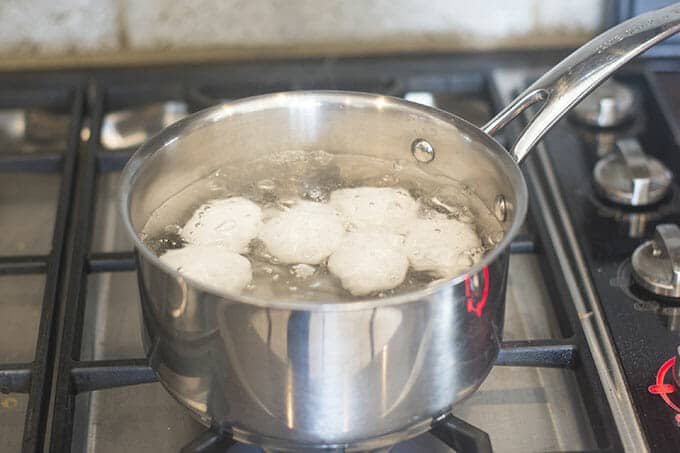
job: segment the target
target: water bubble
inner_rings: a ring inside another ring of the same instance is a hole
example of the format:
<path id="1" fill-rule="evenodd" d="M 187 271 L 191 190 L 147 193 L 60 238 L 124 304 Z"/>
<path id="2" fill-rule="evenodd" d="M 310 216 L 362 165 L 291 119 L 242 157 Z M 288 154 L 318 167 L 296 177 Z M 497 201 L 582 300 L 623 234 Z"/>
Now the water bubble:
<path id="1" fill-rule="evenodd" d="M 291 266 L 290 271 L 291 274 L 300 279 L 307 279 L 311 277 L 315 274 L 316 270 L 315 266 L 304 264 L 298 264 Z"/>

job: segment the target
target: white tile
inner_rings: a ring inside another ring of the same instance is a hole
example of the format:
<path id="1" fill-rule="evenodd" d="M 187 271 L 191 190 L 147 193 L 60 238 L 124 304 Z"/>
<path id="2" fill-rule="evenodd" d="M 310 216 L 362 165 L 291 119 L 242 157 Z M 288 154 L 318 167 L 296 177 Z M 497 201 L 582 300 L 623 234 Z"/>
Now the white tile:
<path id="1" fill-rule="evenodd" d="M 166 51 L 176 49 L 197 49 L 248 50 L 302 47 L 355 49 L 358 54 L 365 48 L 418 49 L 446 48 L 482 49 L 552 44 L 572 45 L 601 27 L 606 0 L 527 0 L 474 2 L 462 0 L 374 0 L 368 2 L 336 0 L 146 0 L 141 2 L 130 0 L 0 0 L 0 53 L 7 55 L 69 55 L 137 51 Z"/>
<path id="2" fill-rule="evenodd" d="M 361 43 L 394 40 L 402 42 L 408 40 L 421 45 L 448 39 L 458 40 L 470 46 L 501 44 L 507 37 L 521 37 L 537 33 L 591 33 L 599 27 L 603 18 L 603 0 L 579 0 L 567 2 L 560 0 L 529 0 L 472 2 L 463 0 L 376 0 L 369 2 L 334 0 L 257 0 L 198 0 L 191 2 L 176 0 L 149 0 L 140 3 L 126 0 L 128 5 L 124 12 L 130 46 L 137 49 L 169 47 L 268 46 L 315 44 Z"/>
<path id="3" fill-rule="evenodd" d="M 2 0 L 0 4 L 0 52 L 7 54 L 34 54 L 39 53 L 58 54 L 100 50 L 110 50 L 118 47 L 118 10 L 114 0 Z"/>

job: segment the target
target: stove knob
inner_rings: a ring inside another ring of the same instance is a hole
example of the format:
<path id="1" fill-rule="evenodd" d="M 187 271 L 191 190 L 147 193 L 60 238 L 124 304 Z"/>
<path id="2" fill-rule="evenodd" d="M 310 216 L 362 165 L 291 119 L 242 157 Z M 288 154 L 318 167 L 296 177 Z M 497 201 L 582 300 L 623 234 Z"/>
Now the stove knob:
<path id="1" fill-rule="evenodd" d="M 610 79 L 604 83 L 576 106 L 574 108 L 572 114 L 575 119 L 587 125 L 599 127 L 613 127 L 621 124 L 632 118 L 635 111 L 635 96 L 633 90 L 625 85 Z"/>
<path id="2" fill-rule="evenodd" d="M 667 192 L 671 184 L 672 174 L 659 160 L 644 153 L 637 139 L 628 138 L 618 140 L 616 144 L 617 152 L 613 152 L 598 161 L 594 168 L 593 175 L 597 188 L 606 199 L 618 203 L 630 206 L 643 206 L 655 203 L 661 200 Z"/>
<path id="3" fill-rule="evenodd" d="M 674 224 L 662 224 L 657 226 L 654 239 L 644 243 L 636 249 L 632 256 L 631 262 L 634 280 L 642 287 L 658 295 L 675 298 L 680 298 L 680 228 Z"/>

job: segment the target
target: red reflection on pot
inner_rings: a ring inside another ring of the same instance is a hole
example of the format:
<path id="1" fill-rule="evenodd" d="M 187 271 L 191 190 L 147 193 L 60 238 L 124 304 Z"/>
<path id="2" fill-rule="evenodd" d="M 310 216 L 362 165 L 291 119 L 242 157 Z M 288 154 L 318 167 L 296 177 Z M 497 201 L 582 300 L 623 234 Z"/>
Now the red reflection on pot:
<path id="1" fill-rule="evenodd" d="M 680 412 L 680 408 L 670 399 L 669 394 L 674 393 L 676 389 L 675 389 L 674 385 L 666 383 L 665 379 L 668 372 L 675 365 L 675 357 L 672 357 L 663 364 L 658 371 L 656 377 L 656 383 L 648 387 L 648 391 L 653 394 L 658 395 L 662 398 L 664 402 L 676 412 Z M 679 414 L 677 414 L 675 419 L 678 419 Z"/>
<path id="2" fill-rule="evenodd" d="M 465 290 L 467 302 L 467 311 L 475 313 L 479 317 L 481 318 L 488 296 L 489 286 L 489 271 L 487 266 L 484 266 L 483 271 L 483 287 L 481 297 L 476 301 L 477 294 L 473 294 L 472 287 L 471 278 L 469 275 L 465 277 Z M 475 293 L 478 293 L 479 285 L 477 281 L 474 289 L 476 289 Z"/>

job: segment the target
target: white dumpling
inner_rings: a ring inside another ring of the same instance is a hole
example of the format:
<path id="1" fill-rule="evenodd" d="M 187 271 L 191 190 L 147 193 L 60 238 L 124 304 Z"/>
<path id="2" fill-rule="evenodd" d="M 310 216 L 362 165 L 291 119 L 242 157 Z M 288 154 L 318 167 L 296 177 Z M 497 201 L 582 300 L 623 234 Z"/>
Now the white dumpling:
<path id="1" fill-rule="evenodd" d="M 217 292 L 238 293 L 252 280 L 252 268 L 249 260 L 238 254 L 221 247 L 213 245 L 207 246 L 196 246 L 190 245 L 180 249 L 169 250 L 160 257 L 161 261 L 178 270 L 182 275 L 199 282 Z"/>
<path id="2" fill-rule="evenodd" d="M 318 264 L 325 260 L 339 245 L 345 232 L 342 216 L 328 204 L 306 201 L 299 201 L 289 209 L 272 218 L 262 226 L 259 236 L 269 252 L 281 262 L 288 264 Z"/>
<path id="3" fill-rule="evenodd" d="M 401 188 L 359 187 L 361 188 L 339 189 L 330 194 L 330 204 L 343 214 L 351 224 L 354 231 L 361 231 L 366 229 L 383 228 L 396 233 L 405 233 L 407 226 L 416 216 L 418 209 L 418 204 L 407 191 Z"/>
<path id="4" fill-rule="evenodd" d="M 328 265 L 330 272 L 339 278 L 343 287 L 355 296 L 360 296 L 397 287 L 404 281 L 409 265 L 408 259 L 402 244 L 402 238 L 398 235 L 381 231 L 367 231 L 365 232 L 351 232 L 347 234 L 338 248 L 329 258 Z"/>
<path id="5" fill-rule="evenodd" d="M 204 245 L 215 244 L 233 252 L 242 253 L 246 252 L 249 242 L 256 237 L 261 224 L 262 214 L 260 207 L 254 203 L 242 197 L 233 197 L 225 199 L 213 200 L 200 206 L 181 230 L 181 236 L 187 243 L 195 245 Z"/>
<path id="6" fill-rule="evenodd" d="M 472 225 L 448 218 L 441 214 L 437 214 L 430 219 L 418 219 L 412 222 L 405 241 L 405 245 L 412 268 L 417 271 L 427 271 L 441 278 L 451 278 L 465 271 L 479 259 L 478 254 L 472 253 L 481 246 L 481 242 Z"/>

